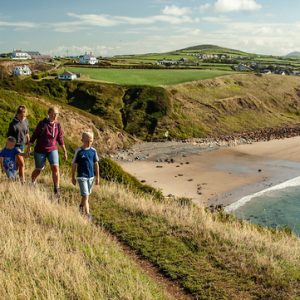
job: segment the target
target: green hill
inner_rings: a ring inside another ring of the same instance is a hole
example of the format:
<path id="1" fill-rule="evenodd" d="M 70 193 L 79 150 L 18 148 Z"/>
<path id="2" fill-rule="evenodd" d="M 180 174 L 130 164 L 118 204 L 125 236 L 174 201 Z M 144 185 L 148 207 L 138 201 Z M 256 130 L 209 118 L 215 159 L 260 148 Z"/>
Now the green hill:
<path id="1" fill-rule="evenodd" d="M 240 55 L 245 56 L 250 55 L 254 55 L 249 53 L 248 53 L 238 50 L 227 48 L 222 47 L 214 45 L 196 45 L 198 46 L 193 46 L 178 50 L 175 52 L 196 52 L 208 54 L 212 53 L 217 54 L 225 54 Z"/>
<path id="2" fill-rule="evenodd" d="M 287 58 L 300 58 L 300 52 L 298 51 L 294 51 L 296 52 L 292 52 L 286 55 Z"/>

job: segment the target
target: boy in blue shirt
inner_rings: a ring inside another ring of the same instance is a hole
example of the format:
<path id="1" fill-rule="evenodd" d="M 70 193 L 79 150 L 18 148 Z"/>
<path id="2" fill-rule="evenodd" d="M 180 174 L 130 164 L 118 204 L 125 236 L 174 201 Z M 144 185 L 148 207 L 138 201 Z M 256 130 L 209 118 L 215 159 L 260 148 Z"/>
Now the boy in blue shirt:
<path id="1" fill-rule="evenodd" d="M 13 136 L 9 136 L 6 141 L 6 146 L 1 150 L 0 155 L 0 161 L 2 172 L 6 174 L 9 179 L 16 180 L 17 170 L 16 156 L 19 155 L 25 156 L 25 154 L 21 152 L 20 148 L 16 147 L 16 140 Z"/>
<path id="2" fill-rule="evenodd" d="M 89 209 L 89 195 L 91 194 L 94 181 L 96 185 L 99 185 L 99 158 L 96 150 L 91 146 L 93 142 L 93 134 L 89 132 L 84 132 L 82 135 L 82 146 L 76 150 L 72 163 L 72 181 L 73 185 L 76 185 L 76 178 L 80 188 L 81 198 L 81 202 L 79 208 L 80 212 L 85 215 L 91 220 Z M 77 178 L 76 175 L 76 169 L 77 171 Z"/>

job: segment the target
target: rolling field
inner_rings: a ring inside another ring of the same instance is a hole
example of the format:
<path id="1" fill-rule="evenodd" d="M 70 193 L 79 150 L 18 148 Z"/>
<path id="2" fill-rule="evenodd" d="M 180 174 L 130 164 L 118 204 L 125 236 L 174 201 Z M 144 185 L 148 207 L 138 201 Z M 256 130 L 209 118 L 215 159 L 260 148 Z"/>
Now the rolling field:
<path id="1" fill-rule="evenodd" d="M 180 83 L 198 80 L 208 79 L 233 73 L 229 71 L 209 70 L 154 70 L 124 69 L 107 69 L 85 68 L 68 68 L 69 71 L 76 73 L 80 73 L 85 76 L 89 77 L 90 79 L 114 83 L 124 85 L 147 85 L 151 86 L 168 85 L 178 84 Z"/>

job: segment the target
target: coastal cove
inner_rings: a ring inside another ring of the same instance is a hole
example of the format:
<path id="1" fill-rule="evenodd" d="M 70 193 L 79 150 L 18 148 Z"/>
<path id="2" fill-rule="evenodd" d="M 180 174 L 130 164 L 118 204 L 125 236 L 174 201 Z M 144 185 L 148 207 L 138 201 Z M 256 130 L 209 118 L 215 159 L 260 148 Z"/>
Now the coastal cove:
<path id="1" fill-rule="evenodd" d="M 291 138 L 274 140 L 234 146 L 210 146 L 194 143 L 169 142 L 155 143 L 145 143 L 137 145 L 126 152 L 120 153 L 115 157 L 124 169 L 142 181 L 159 189 L 166 195 L 173 195 L 177 197 L 185 197 L 192 198 L 195 203 L 207 206 L 218 205 L 229 206 L 246 196 L 254 194 L 292 179 L 298 177 L 300 173 L 300 136 Z"/>

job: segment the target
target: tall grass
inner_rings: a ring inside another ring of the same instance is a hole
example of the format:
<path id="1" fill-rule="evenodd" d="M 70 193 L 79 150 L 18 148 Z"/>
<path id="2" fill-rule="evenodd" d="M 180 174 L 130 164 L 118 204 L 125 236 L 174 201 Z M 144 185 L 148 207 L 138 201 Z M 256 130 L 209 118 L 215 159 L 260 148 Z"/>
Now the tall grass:
<path id="1" fill-rule="evenodd" d="M 46 190 L 42 188 L 33 188 L 13 183 L 0 183 L 0 217 L 1 221 L 0 234 L 0 299 L 169 299 L 170 297 L 150 279 L 125 255 L 116 242 L 101 229 L 90 224 L 78 214 L 76 207 L 66 207 L 52 203 Z"/>

